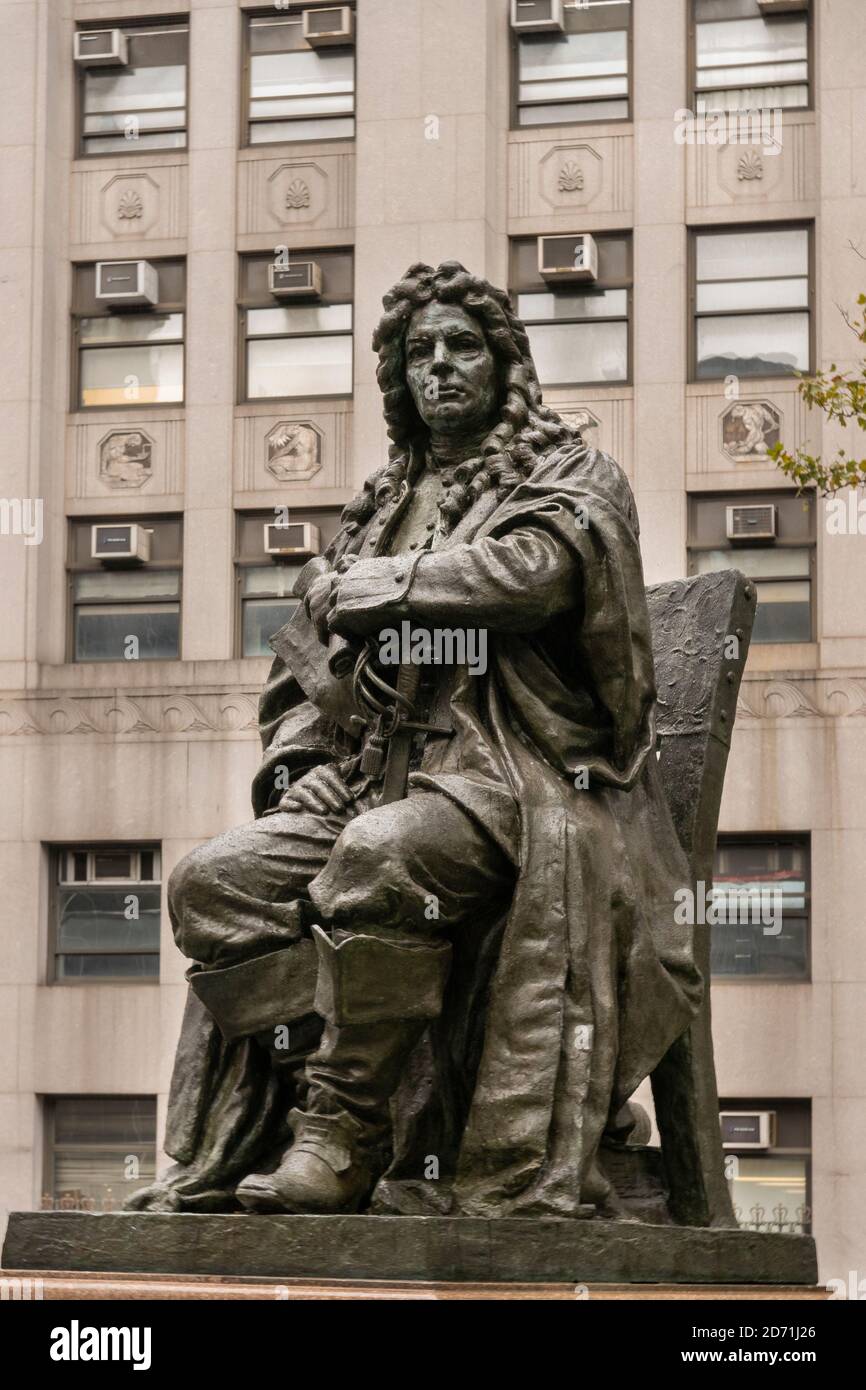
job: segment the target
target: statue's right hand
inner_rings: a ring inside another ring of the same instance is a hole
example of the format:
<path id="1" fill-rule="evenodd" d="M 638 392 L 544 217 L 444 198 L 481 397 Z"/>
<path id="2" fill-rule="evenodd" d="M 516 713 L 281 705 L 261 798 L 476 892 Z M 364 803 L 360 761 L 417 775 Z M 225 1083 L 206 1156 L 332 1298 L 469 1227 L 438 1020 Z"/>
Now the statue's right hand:
<path id="1" fill-rule="evenodd" d="M 328 645 L 331 636 L 328 624 L 328 616 L 336 602 L 340 576 L 337 572 L 332 570 L 314 580 L 304 596 L 304 605 L 308 616 L 315 627 L 318 638 L 324 645 Z"/>
<path id="2" fill-rule="evenodd" d="M 281 798 L 278 809 L 282 811 L 293 811 L 306 810 L 321 815 L 332 813 L 341 814 L 354 803 L 355 794 L 346 784 L 334 766 L 327 765 L 311 769 L 288 789 Z"/>

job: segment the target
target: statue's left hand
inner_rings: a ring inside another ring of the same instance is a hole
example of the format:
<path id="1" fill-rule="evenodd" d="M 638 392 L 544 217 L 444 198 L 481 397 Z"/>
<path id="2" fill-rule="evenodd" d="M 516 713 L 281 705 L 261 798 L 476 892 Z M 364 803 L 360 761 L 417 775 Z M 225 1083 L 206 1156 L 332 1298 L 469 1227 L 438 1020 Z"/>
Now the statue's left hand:
<path id="1" fill-rule="evenodd" d="M 354 802 L 355 794 L 347 785 L 334 764 L 313 768 L 288 788 L 281 798 L 278 809 L 282 811 L 292 811 L 307 810 L 319 815 L 326 815 L 330 812 L 340 814 Z"/>

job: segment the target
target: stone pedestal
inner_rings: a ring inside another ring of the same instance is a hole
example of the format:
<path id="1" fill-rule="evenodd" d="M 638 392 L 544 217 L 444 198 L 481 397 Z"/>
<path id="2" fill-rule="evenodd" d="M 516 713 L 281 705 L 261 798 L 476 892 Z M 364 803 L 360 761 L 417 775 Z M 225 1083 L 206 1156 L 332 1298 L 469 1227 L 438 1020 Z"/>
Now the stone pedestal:
<path id="1" fill-rule="evenodd" d="M 142 1214 L 138 1213 L 20 1212 L 10 1215 L 2 1262 L 5 1271 L 47 1271 L 174 1275 L 210 1275 L 305 1280 L 363 1280 L 486 1284 L 734 1286 L 815 1286 L 818 1274 L 812 1237 L 735 1230 L 646 1225 L 596 1220 L 483 1219 L 442 1217 Z"/>

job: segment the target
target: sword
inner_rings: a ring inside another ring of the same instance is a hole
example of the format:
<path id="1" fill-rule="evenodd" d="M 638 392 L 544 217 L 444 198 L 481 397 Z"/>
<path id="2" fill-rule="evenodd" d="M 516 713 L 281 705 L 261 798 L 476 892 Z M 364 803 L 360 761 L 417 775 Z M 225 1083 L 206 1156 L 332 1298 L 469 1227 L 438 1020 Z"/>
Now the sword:
<path id="1" fill-rule="evenodd" d="M 396 725 L 389 739 L 381 805 L 403 799 L 406 795 L 412 743 L 418 727 L 411 722 L 421 678 L 421 667 L 417 664 L 402 664 L 399 669 L 396 685 L 397 700 Z"/>

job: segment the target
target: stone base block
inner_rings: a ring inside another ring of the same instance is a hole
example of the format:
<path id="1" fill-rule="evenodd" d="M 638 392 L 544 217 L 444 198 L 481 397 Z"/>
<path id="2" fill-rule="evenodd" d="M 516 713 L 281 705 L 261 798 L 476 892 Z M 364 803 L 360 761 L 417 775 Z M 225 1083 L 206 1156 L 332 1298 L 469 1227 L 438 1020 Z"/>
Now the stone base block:
<path id="1" fill-rule="evenodd" d="M 329 1216 L 44 1212 L 11 1213 L 2 1259 L 4 1270 L 83 1271 L 248 1277 L 506 1283 L 748 1285 L 815 1286 L 818 1275 L 812 1237 L 736 1230 L 659 1226 L 597 1220 L 509 1219 L 492 1220 L 448 1217 Z"/>

